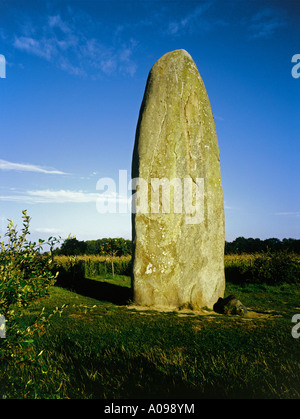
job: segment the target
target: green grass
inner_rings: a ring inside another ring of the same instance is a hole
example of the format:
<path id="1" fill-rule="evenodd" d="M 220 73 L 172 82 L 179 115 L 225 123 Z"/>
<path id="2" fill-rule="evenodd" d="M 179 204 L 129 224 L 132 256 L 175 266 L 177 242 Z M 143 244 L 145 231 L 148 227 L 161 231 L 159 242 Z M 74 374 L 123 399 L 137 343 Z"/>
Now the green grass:
<path id="1" fill-rule="evenodd" d="M 28 324 L 45 307 L 45 313 L 57 312 L 51 317 L 46 333 L 35 341 L 33 350 L 39 355 L 33 364 L 7 365 L 0 370 L 0 397 L 13 398 L 192 398 L 300 398 L 299 351 L 300 339 L 294 339 L 291 334 L 293 314 L 300 313 L 299 288 L 294 284 L 275 286 L 249 284 L 244 287 L 227 283 L 226 295 L 234 294 L 251 310 L 249 317 L 218 315 L 211 311 L 203 315 L 175 312 L 142 311 L 111 303 L 108 293 L 105 301 L 86 296 L 58 287 L 51 287 L 50 296 L 31 305 L 22 320 Z M 131 284 L 128 277 L 120 276 L 105 278 L 98 276 L 94 282 L 101 285 L 104 279 L 110 283 L 112 292 L 128 288 Z M 67 305 L 62 312 L 57 311 L 63 304 Z"/>
<path id="2" fill-rule="evenodd" d="M 113 275 L 109 273 L 104 276 L 105 275 L 99 275 L 88 277 L 90 279 L 102 282 L 104 282 L 123 287 L 131 288 L 131 280 L 129 276 L 115 274 L 113 277 Z"/>

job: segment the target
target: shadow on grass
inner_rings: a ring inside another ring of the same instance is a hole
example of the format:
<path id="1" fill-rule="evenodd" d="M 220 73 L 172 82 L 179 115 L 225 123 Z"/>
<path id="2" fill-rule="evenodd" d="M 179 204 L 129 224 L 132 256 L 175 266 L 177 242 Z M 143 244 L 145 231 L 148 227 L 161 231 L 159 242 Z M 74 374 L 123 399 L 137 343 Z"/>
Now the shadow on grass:
<path id="1" fill-rule="evenodd" d="M 71 279 L 67 277 L 59 276 L 55 285 L 73 291 L 83 296 L 84 296 L 96 299 L 100 301 L 105 301 L 110 302 L 117 305 L 125 305 L 129 303 L 132 298 L 132 292 L 131 288 L 116 285 L 105 282 L 89 279 L 84 277 Z"/>
<path id="2" fill-rule="evenodd" d="M 226 393 L 222 387 L 212 383 L 199 381 L 198 386 L 183 378 L 180 368 L 174 369 L 166 364 L 158 357 L 153 356 L 149 359 L 149 353 L 135 353 L 122 345 L 122 349 L 116 346 L 108 350 L 104 346 L 97 348 L 97 353 L 91 352 L 94 356 L 88 357 L 77 349 L 72 340 L 62 338 L 57 345 L 57 352 L 66 354 L 65 360 L 70 364 L 65 368 L 69 371 L 70 383 L 68 397 L 78 398 L 80 390 L 85 398 L 104 399 L 189 399 L 225 397 Z M 97 371 L 100 373 L 92 377 L 85 372 Z"/>
<path id="3" fill-rule="evenodd" d="M 241 268 L 237 266 L 227 266 L 229 267 L 225 267 L 225 276 L 226 282 L 231 282 L 231 283 L 240 285 L 245 284 L 245 283 L 247 280 L 247 278 L 244 272 L 241 272 Z"/>

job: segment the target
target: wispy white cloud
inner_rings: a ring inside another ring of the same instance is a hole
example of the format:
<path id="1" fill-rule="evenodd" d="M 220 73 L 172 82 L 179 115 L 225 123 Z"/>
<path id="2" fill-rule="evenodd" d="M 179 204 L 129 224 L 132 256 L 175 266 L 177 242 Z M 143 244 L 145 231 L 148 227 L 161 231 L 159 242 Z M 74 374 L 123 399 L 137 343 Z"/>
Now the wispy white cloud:
<path id="1" fill-rule="evenodd" d="M 176 35 L 190 27 L 190 26 L 196 22 L 199 18 L 210 6 L 210 1 L 209 3 L 205 3 L 197 7 L 191 12 L 185 16 L 180 19 L 170 21 L 168 25 L 167 32 L 171 35 Z"/>
<path id="2" fill-rule="evenodd" d="M 27 194 L 34 202 L 39 203 L 86 203 L 95 202 L 99 198 L 100 194 L 81 191 L 61 190 L 52 190 L 46 189 L 48 190 L 42 190 L 28 191 Z"/>
<path id="3" fill-rule="evenodd" d="M 137 64 L 133 61 L 132 57 L 135 46 L 136 47 L 137 43 L 134 39 L 130 39 L 130 41 L 126 44 L 127 43 L 123 44 L 122 45 L 118 54 L 119 59 L 120 63 L 120 68 L 121 72 L 128 74 L 133 77 L 137 69 Z"/>
<path id="4" fill-rule="evenodd" d="M 280 216 L 293 216 L 300 217 L 300 211 L 296 211 L 292 212 L 279 212 L 275 213 L 275 215 Z"/>
<path id="5" fill-rule="evenodd" d="M 224 209 L 227 210 L 239 210 L 239 208 L 237 207 L 232 206 L 228 205 L 225 201 L 224 204 Z"/>
<path id="6" fill-rule="evenodd" d="M 31 37 L 22 36 L 18 37 L 15 37 L 13 44 L 14 47 L 18 49 L 45 59 L 50 61 L 53 57 L 57 52 L 55 43 L 53 39 L 41 38 L 43 39 L 38 40 Z"/>
<path id="7" fill-rule="evenodd" d="M 36 228 L 35 227 L 34 231 L 39 233 L 56 234 L 63 233 L 63 230 L 55 228 L 42 227 L 38 228 L 40 227 Z"/>
<path id="8" fill-rule="evenodd" d="M 254 39 L 267 38 L 272 37 L 277 30 L 285 26 L 287 22 L 286 21 L 284 14 L 282 10 L 281 11 L 271 8 L 263 8 L 249 19 L 248 23 L 248 28 L 250 32 L 250 37 Z"/>
<path id="9" fill-rule="evenodd" d="M 217 120 L 222 121 L 226 120 L 222 117 L 217 115 L 214 115 L 214 119 Z"/>
<path id="10" fill-rule="evenodd" d="M 278 30 L 287 25 L 287 17 L 284 9 L 272 7 L 259 6 L 259 9 L 249 14 L 237 7 L 238 13 L 242 12 L 242 16 L 238 21 L 234 21 L 231 16 L 234 8 L 240 5 L 226 5 L 225 9 L 231 12 L 223 15 L 220 12 L 220 8 L 217 0 L 205 0 L 187 13 L 179 18 L 178 17 L 166 19 L 167 23 L 165 34 L 176 37 L 188 33 L 193 34 L 200 31 L 208 31 L 218 27 L 236 26 L 240 24 L 246 27 L 249 34 L 250 38 L 254 39 L 271 38 Z"/>
<path id="11" fill-rule="evenodd" d="M 13 195 L 0 195 L 0 201 L 6 201 L 19 202 L 31 204 L 65 204 L 70 203 L 79 204 L 86 203 L 109 202 L 121 202 L 128 203 L 128 198 L 122 196 L 115 193 L 96 193 L 83 191 L 61 190 L 54 190 L 46 189 L 44 190 L 29 190 L 24 193 L 19 193 L 17 192 Z"/>
<path id="12" fill-rule="evenodd" d="M 66 175 L 67 173 L 58 170 L 52 169 L 43 168 L 43 167 L 36 165 L 24 163 L 15 163 L 0 159 L 0 170 L 9 171 L 33 172 L 48 174 L 62 175 Z"/>
<path id="13" fill-rule="evenodd" d="M 80 21 L 73 10 L 69 8 L 67 19 L 63 19 L 59 13 L 41 18 L 39 22 L 36 20 L 35 25 L 31 22 L 27 22 L 26 27 L 20 26 L 20 33 L 14 35 L 13 46 L 17 49 L 46 60 L 62 70 L 74 75 L 86 77 L 89 76 L 111 75 L 116 73 L 127 74 L 131 76 L 135 74 L 137 67 L 133 57 L 133 53 L 137 44 L 135 40 L 131 38 L 126 41 L 123 39 L 121 43 L 114 41 L 113 29 L 111 30 L 112 36 L 109 44 L 101 42 L 98 37 L 93 36 L 90 27 L 90 17 L 83 15 Z M 115 30 L 116 35 L 119 30 L 117 26 Z"/>
<path id="14" fill-rule="evenodd" d="M 71 33 L 72 31 L 72 30 L 69 25 L 65 22 L 64 22 L 59 14 L 51 16 L 48 17 L 48 21 L 49 27 L 54 28 L 56 27 L 60 29 L 62 32 L 67 33 Z"/>
<path id="15" fill-rule="evenodd" d="M 186 15 L 179 20 L 170 22 L 169 25 L 169 30 L 170 34 L 176 34 L 181 31 L 189 28 L 196 23 L 199 23 L 199 20 L 202 15 L 211 7 L 212 3 L 211 1 L 202 4 L 198 6 L 191 12 Z"/>
<path id="16" fill-rule="evenodd" d="M 179 19 L 173 19 L 168 21 L 166 32 L 169 35 L 175 36 L 179 36 L 184 33 L 188 33 L 193 34 L 199 30 L 206 31 L 210 30 L 217 26 L 228 26 L 229 23 L 222 17 L 216 17 L 216 15 L 209 14 L 210 11 L 215 3 L 215 0 L 209 0 L 203 2 L 188 13 Z"/>

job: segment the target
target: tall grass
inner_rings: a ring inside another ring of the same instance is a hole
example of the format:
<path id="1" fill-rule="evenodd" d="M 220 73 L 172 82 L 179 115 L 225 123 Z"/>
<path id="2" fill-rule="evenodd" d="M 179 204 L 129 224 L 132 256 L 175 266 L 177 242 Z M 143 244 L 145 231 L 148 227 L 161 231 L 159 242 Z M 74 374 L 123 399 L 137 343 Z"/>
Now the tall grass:
<path id="1" fill-rule="evenodd" d="M 60 274 L 58 280 L 81 278 L 93 278 L 99 276 L 110 274 L 123 275 L 130 275 L 131 269 L 131 256 L 125 256 L 109 258 L 101 255 L 84 255 L 82 256 L 55 256 L 54 263 Z"/>

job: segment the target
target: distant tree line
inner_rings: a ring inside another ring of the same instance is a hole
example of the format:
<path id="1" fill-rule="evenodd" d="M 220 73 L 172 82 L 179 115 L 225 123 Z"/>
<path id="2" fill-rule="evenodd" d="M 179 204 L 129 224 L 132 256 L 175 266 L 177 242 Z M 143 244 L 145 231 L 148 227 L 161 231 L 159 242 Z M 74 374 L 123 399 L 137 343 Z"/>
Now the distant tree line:
<path id="1" fill-rule="evenodd" d="M 75 255 L 111 255 L 115 256 L 132 255 L 132 241 L 121 238 L 106 238 L 95 240 L 80 241 L 75 238 L 71 238 L 64 241 L 61 247 L 55 250 L 54 253 L 58 255 L 64 255 L 68 256 Z M 231 242 L 225 241 L 225 254 L 259 253 L 268 251 L 273 252 L 283 251 L 300 254 L 300 240 L 290 238 L 281 240 L 273 238 L 262 240 L 258 238 L 249 238 L 239 237 Z"/>
<path id="2" fill-rule="evenodd" d="M 75 238 L 71 238 L 64 241 L 60 248 L 57 249 L 53 252 L 57 255 L 64 255 L 68 256 L 75 255 L 111 255 L 116 256 L 131 255 L 132 251 L 132 241 L 121 238 L 106 238 L 95 240 L 80 241 Z"/>
<path id="3" fill-rule="evenodd" d="M 255 253 L 266 252 L 266 251 L 275 252 L 285 251 L 291 253 L 300 253 L 300 240 L 290 238 L 286 239 L 280 240 L 276 238 L 271 238 L 263 240 L 256 238 L 251 238 L 238 237 L 234 241 L 230 242 L 225 241 L 225 254 Z"/>

